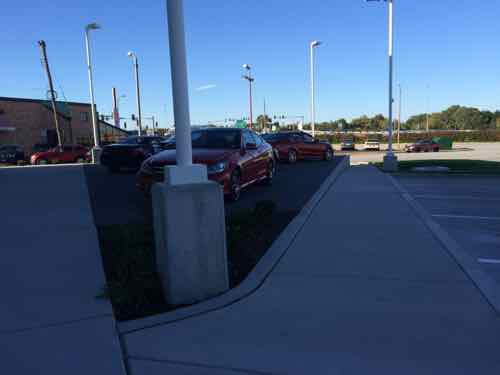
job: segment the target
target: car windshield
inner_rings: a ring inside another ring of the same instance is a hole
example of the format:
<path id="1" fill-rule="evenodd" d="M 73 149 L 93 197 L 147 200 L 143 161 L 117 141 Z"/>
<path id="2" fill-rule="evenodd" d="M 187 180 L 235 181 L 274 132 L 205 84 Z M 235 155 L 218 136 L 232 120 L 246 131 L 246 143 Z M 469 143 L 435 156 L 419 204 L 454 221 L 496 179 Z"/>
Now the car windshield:
<path id="1" fill-rule="evenodd" d="M 241 131 L 236 129 L 220 129 L 216 130 L 201 130 L 192 132 L 192 148 L 217 148 L 226 149 L 224 148 L 236 149 L 241 147 Z"/>

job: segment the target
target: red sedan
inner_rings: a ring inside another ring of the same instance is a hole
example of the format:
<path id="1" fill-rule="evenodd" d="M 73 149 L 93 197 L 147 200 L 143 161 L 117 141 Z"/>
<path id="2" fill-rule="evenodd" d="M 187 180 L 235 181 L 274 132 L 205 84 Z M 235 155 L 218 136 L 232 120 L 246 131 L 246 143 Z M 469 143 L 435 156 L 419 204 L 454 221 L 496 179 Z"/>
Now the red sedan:
<path id="1" fill-rule="evenodd" d="M 431 140 L 422 140 L 424 141 L 419 141 L 413 144 L 407 145 L 405 147 L 406 152 L 439 152 L 440 150 L 440 145 L 437 143 Z"/>
<path id="2" fill-rule="evenodd" d="M 220 184 L 226 196 L 232 200 L 239 200 L 241 189 L 256 182 L 262 181 L 271 182 L 275 172 L 275 162 L 272 147 L 258 135 L 247 129 L 223 128 L 214 128 L 192 131 L 193 162 L 206 165 L 209 179 Z M 153 183 L 162 181 L 164 176 L 164 165 L 176 165 L 176 149 L 169 149 L 148 158 L 142 165 L 137 175 L 137 185 L 142 191 L 149 192 Z"/>
<path id="3" fill-rule="evenodd" d="M 323 142 L 315 139 L 305 132 L 296 131 L 294 132 L 285 132 L 273 133 L 264 135 L 265 140 L 272 145 L 279 159 L 294 163 L 299 159 L 316 158 L 314 159 L 332 160 L 334 153 L 332 147 L 328 142 Z"/>
<path id="4" fill-rule="evenodd" d="M 62 151 L 57 147 L 47 150 L 48 151 L 37 152 L 31 155 L 30 162 L 33 165 L 55 164 L 60 163 L 84 163 L 87 159 L 87 154 L 88 150 L 83 146 L 77 145 L 72 146 L 63 146 Z"/>

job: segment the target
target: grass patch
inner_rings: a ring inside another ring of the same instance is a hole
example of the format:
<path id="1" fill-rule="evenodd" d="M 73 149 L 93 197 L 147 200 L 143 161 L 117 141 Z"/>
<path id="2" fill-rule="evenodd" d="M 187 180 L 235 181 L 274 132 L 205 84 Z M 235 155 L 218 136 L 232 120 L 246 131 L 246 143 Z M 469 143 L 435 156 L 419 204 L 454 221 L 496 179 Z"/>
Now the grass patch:
<path id="1" fill-rule="evenodd" d="M 164 298 L 160 280 L 156 270 L 154 233 L 151 225 L 142 224 L 138 225 L 118 225 L 98 227 L 100 245 L 107 284 L 100 297 L 110 299 L 115 312 L 116 318 L 120 321 L 135 319 L 168 311 L 174 308 Z M 269 201 L 257 202 L 254 210 L 245 210 L 226 218 L 226 227 L 228 258 L 228 268 L 231 288 L 238 285 L 256 265 L 272 244 L 277 237 L 298 212 L 277 212 L 275 204 Z"/>
<path id="2" fill-rule="evenodd" d="M 412 172 L 412 168 L 418 167 L 441 166 L 450 168 L 450 173 L 484 174 L 491 175 L 500 175 L 500 162 L 476 160 L 470 160 L 456 159 L 448 160 L 423 160 L 399 161 L 399 172 Z M 370 163 L 381 169 L 382 169 L 384 163 Z"/>

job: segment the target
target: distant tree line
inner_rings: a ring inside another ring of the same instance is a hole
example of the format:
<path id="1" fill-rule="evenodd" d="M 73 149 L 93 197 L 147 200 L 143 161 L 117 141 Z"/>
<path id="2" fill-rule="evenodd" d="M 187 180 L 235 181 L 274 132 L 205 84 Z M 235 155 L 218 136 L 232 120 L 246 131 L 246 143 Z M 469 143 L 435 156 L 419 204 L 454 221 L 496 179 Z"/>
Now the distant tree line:
<path id="1" fill-rule="evenodd" d="M 477 108 L 454 105 L 441 112 L 429 114 L 429 129 L 450 130 L 477 130 L 500 129 L 500 111 L 490 112 L 492 111 L 481 111 Z M 427 119 L 427 114 L 420 114 L 410 117 L 405 124 L 405 129 L 413 130 L 426 129 Z"/>
<path id="2" fill-rule="evenodd" d="M 427 120 L 429 125 L 429 130 L 500 130 L 500 111 L 482 111 L 476 108 L 454 105 L 441 112 L 426 114 L 420 114 L 412 116 L 405 122 L 401 123 L 401 130 L 427 130 Z M 343 118 L 333 121 L 317 122 L 314 129 L 322 131 L 383 131 L 387 129 L 388 120 L 383 114 L 378 114 L 372 117 L 364 115 L 349 121 Z M 293 128 L 293 125 L 281 125 L 277 122 L 273 122 L 267 115 L 264 119 L 262 115 L 257 118 L 257 123 L 259 127 L 269 127 L 272 125 L 284 130 Z M 310 122 L 304 125 L 305 130 L 311 130 Z M 397 119 L 395 119 L 393 124 L 397 125 Z"/>

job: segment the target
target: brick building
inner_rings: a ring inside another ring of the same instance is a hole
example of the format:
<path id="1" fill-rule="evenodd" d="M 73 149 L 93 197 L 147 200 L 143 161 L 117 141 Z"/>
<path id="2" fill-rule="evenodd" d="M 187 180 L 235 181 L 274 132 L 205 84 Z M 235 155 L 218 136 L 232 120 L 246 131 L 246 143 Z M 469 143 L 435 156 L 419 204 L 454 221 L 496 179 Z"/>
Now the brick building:
<path id="1" fill-rule="evenodd" d="M 29 154 L 35 144 L 54 146 L 57 144 L 57 138 L 52 110 L 51 102 L 46 100 L 0 97 L 0 144 L 15 144 L 21 146 Z M 91 105 L 86 103 L 68 102 L 56 102 L 58 118 L 64 144 L 81 144 L 87 146 L 93 146 L 93 138 Z M 104 121 L 100 121 L 99 126 L 101 142 L 113 142 L 127 136 L 127 132 Z"/>

